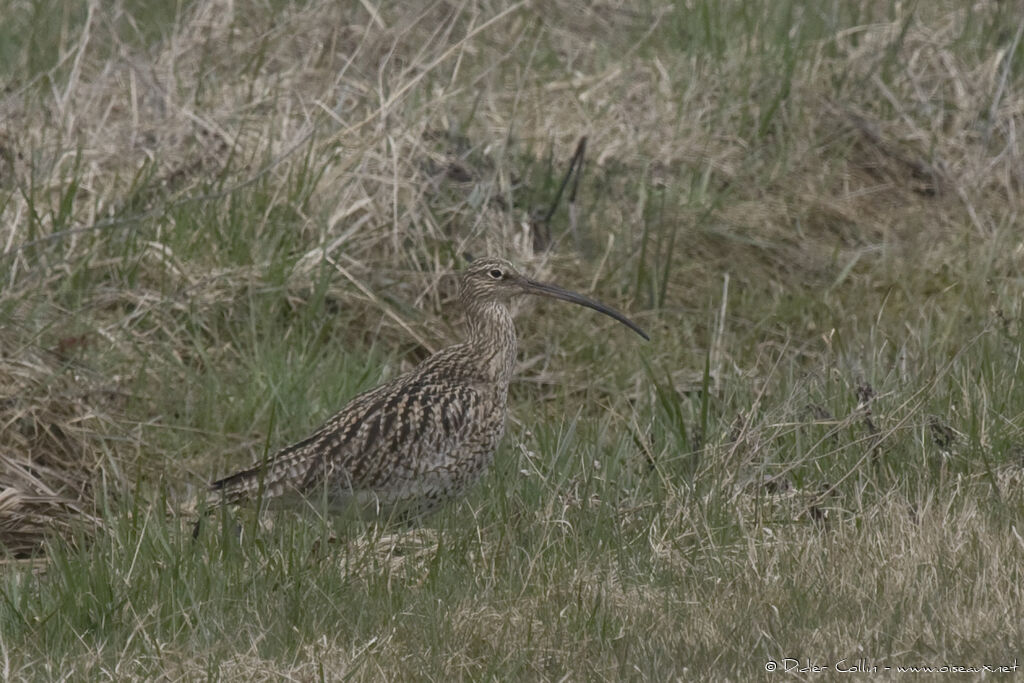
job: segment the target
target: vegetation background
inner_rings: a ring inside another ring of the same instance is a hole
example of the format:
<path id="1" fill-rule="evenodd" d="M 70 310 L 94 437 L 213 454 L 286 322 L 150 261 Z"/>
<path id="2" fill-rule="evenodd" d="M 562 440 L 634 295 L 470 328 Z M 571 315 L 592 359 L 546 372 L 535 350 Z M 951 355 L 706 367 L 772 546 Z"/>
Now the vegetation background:
<path id="1" fill-rule="evenodd" d="M 0 675 L 5 679 L 612 679 L 775 678 L 770 661 L 839 666 L 1014 666 L 1024 642 L 1024 388 L 1021 383 L 1024 150 L 1024 17 L 1015 1 L 691 0 L 677 2 L 214 0 L 0 0 L 0 632 Z M 513 419 L 493 470 L 471 496 L 411 529 L 301 515 L 240 513 L 241 538 L 228 522 L 192 543 L 188 502 L 209 481 L 307 433 L 357 392 L 398 373 L 460 336 L 451 277 L 466 253 L 508 256 L 530 273 L 591 294 L 630 313 L 651 333 L 651 344 L 585 309 L 525 300 L 518 308 L 522 363 L 511 391 Z M 582 137 L 588 142 L 574 200 L 556 195 Z"/>

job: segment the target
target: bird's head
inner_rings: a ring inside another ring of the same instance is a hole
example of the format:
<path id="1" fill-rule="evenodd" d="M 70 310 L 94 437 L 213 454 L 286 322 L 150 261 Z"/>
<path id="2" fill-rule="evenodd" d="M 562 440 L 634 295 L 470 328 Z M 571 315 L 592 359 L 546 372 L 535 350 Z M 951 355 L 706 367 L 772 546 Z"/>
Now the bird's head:
<path id="1" fill-rule="evenodd" d="M 614 309 L 575 292 L 547 283 L 534 280 L 523 275 L 507 260 L 495 258 L 478 258 L 470 263 L 463 272 L 461 280 L 461 298 L 468 304 L 475 303 L 479 304 L 493 301 L 504 302 L 516 295 L 529 294 L 544 296 L 570 302 L 593 309 L 617 320 L 648 340 L 648 335 L 632 321 Z"/>

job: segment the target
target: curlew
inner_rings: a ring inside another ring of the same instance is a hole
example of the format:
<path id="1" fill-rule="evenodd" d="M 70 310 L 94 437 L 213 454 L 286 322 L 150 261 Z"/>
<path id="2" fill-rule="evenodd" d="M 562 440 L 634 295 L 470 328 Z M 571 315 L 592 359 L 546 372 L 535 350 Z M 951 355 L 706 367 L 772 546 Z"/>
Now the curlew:
<path id="1" fill-rule="evenodd" d="M 319 500 L 324 496 L 331 511 L 351 506 L 377 514 L 421 515 L 460 494 L 486 470 L 503 434 L 507 410 L 507 392 L 516 359 L 517 337 L 508 302 L 512 296 L 527 294 L 546 296 L 585 306 L 612 317 L 648 340 L 646 333 L 620 312 L 580 294 L 523 276 L 507 261 L 493 258 L 472 261 L 460 278 L 459 300 L 468 321 L 467 340 L 434 353 L 409 372 L 355 397 L 308 438 L 285 448 L 260 463 L 214 482 L 210 487 L 210 507 L 252 501 Z"/>

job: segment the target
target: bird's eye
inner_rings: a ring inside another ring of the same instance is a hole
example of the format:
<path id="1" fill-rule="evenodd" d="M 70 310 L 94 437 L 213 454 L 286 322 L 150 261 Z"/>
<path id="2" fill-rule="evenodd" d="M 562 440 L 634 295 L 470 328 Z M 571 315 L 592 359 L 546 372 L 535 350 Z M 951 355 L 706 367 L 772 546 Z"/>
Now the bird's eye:
<path id="1" fill-rule="evenodd" d="M 493 269 L 489 271 L 489 276 L 494 279 L 498 280 L 503 278 L 503 272 L 498 269 Z"/>

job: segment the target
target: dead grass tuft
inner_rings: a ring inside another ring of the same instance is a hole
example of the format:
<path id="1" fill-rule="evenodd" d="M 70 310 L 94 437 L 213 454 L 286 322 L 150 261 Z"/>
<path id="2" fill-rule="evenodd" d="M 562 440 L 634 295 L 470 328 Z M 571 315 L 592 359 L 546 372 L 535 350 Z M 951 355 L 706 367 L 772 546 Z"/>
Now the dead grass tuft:
<path id="1" fill-rule="evenodd" d="M 111 428 L 111 411 L 116 402 L 110 388 L 90 380 L 61 356 L 66 347 L 82 341 L 70 337 L 59 340 L 55 350 L 44 350 L 25 341 L 17 328 L 8 327 L 0 331 L 0 546 L 12 557 L 26 557 L 38 551 L 43 540 L 50 534 L 67 534 L 78 528 L 90 529 L 98 525 L 96 492 L 105 451 L 103 443 Z"/>

